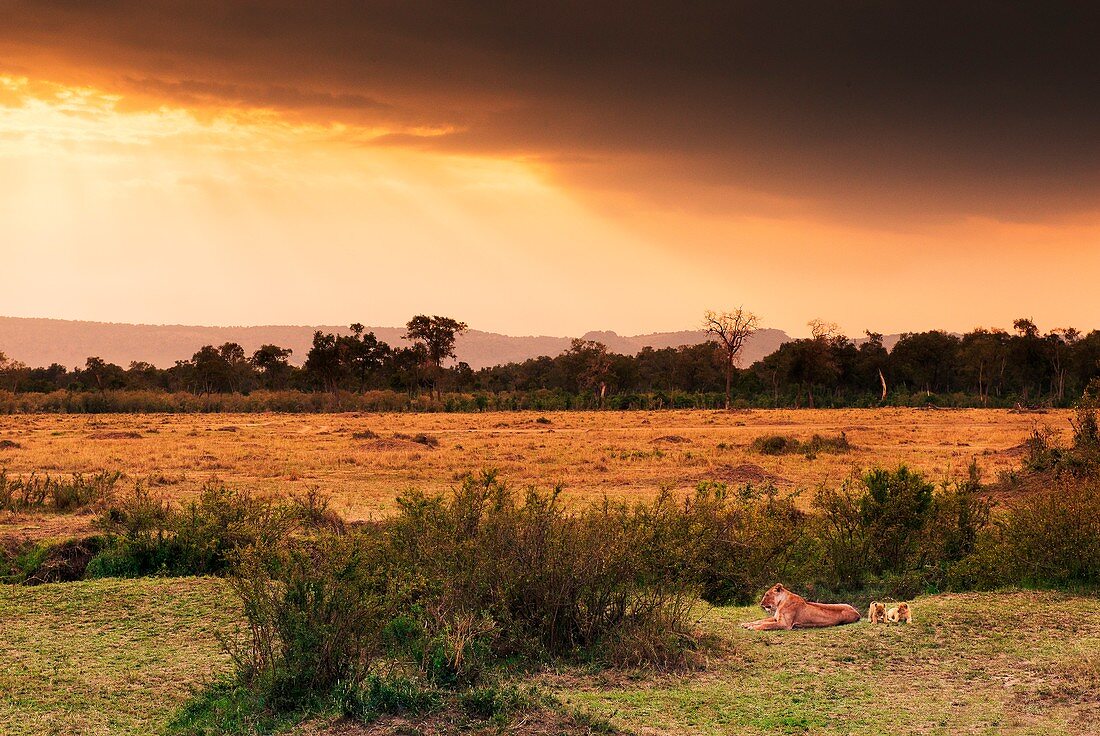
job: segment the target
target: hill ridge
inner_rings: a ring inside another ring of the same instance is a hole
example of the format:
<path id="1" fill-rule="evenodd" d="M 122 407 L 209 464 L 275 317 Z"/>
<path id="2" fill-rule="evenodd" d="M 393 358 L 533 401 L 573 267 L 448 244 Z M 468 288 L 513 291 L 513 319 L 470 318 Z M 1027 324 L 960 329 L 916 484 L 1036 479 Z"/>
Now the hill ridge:
<path id="1" fill-rule="evenodd" d="M 314 331 L 348 333 L 347 325 L 294 325 L 214 326 L 171 324 L 149 324 L 0 316 L 0 351 L 9 357 L 35 367 L 58 363 L 70 368 L 83 365 L 87 357 L 94 356 L 125 366 L 134 361 L 144 361 L 163 368 L 190 357 L 203 345 L 237 341 L 248 353 L 268 342 L 293 349 L 292 362 L 299 365 L 305 360 Z M 514 336 L 472 329 L 456 343 L 457 357 L 475 369 L 547 355 L 556 356 L 569 347 L 571 337 L 542 335 Z M 697 344 L 706 340 L 703 330 L 668 331 L 624 336 L 610 330 L 594 330 L 584 334 L 581 339 L 594 339 L 605 343 L 612 352 L 634 354 L 646 347 L 657 349 Z M 762 329 L 746 344 L 744 359 L 746 366 L 772 352 L 791 338 L 781 329 Z M 403 345 L 404 327 L 368 326 L 379 338 L 393 345 Z"/>

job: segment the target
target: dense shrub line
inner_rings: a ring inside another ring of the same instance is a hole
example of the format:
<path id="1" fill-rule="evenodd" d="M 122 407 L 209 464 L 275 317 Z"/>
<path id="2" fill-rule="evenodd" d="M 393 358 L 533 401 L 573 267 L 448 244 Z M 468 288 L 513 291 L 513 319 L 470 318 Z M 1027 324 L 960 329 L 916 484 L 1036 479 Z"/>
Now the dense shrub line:
<path id="1" fill-rule="evenodd" d="M 59 390 L 46 393 L 15 393 L 0 389 L 0 414 L 59 414 L 178 413 L 182 414 L 279 412 L 286 413 L 397 412 L 436 413 L 472 413 L 489 411 L 658 410 L 686 409 L 717 410 L 724 407 L 724 396 L 718 392 L 659 391 L 647 392 L 625 392 L 607 396 L 602 402 L 595 396 L 552 389 L 535 389 L 523 391 L 455 391 L 434 395 L 388 390 L 319 392 L 295 390 L 258 390 L 247 393 L 220 393 L 198 394 L 179 391 L 114 389 L 94 392 Z M 819 402 L 817 406 L 861 408 L 880 407 L 956 408 L 1017 407 L 1022 401 L 1017 395 L 983 399 L 964 392 L 934 394 L 901 390 L 890 394 L 884 402 L 872 394 Z M 762 409 L 796 405 L 793 401 L 766 395 L 750 395 L 732 400 L 733 409 Z"/>

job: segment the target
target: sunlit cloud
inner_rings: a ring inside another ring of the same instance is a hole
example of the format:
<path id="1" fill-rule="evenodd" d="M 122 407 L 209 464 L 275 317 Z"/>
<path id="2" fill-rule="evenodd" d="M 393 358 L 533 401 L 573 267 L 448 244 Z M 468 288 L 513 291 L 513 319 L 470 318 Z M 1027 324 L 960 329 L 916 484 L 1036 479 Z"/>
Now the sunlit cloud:
<path id="1" fill-rule="evenodd" d="M 621 288 L 657 288 L 670 273 L 683 272 L 682 287 L 668 291 L 670 301 L 691 287 L 690 265 L 576 203 L 522 159 L 476 157 L 368 144 L 395 129 L 293 121 L 265 109 L 236 109 L 212 116 L 165 104 L 154 109 L 132 109 L 121 95 L 7 76 L 1 83 L 6 101 L 0 111 L 0 220 L 5 224 L 4 255 L 24 275 L 0 296 L 0 313 L 179 322 L 399 322 L 415 311 L 435 308 L 500 330 L 557 332 L 569 326 L 579 331 L 592 314 L 607 314 L 628 325 L 651 320 Z M 612 273 L 606 292 L 574 293 L 563 303 L 561 286 L 578 277 L 605 278 Z M 50 294 L 44 293 L 35 274 L 49 274 Z M 401 130 L 402 135 L 439 135 L 439 130 Z"/>
<path id="2" fill-rule="evenodd" d="M 453 314 L 479 327 L 511 333 L 579 334 L 595 327 L 634 332 L 693 327 L 704 308 L 747 303 L 769 324 L 797 334 L 810 316 L 836 320 L 850 333 L 1000 324 L 1025 313 L 1045 324 L 1085 324 L 1081 307 L 1096 298 L 1091 275 L 1100 272 L 1100 216 L 1086 210 L 1054 221 L 1014 222 L 986 216 L 948 217 L 914 227 L 904 218 L 857 223 L 823 216 L 813 198 L 708 184 L 691 178 L 686 162 L 674 176 L 646 181 L 647 171 L 670 164 L 627 156 L 561 157 L 509 151 L 473 153 L 426 143 L 463 133 L 459 126 L 306 116 L 270 105 L 232 104 L 208 95 L 184 105 L 179 90 L 159 101 L 150 88 L 138 91 L 0 74 L 0 248 L 10 275 L 0 296 L 0 314 L 179 323 L 400 323 L 419 310 Z M 1043 272 L 1032 265 L 1043 252 L 1058 252 L 1075 262 L 1070 273 Z M 977 277 L 998 284 L 997 290 L 966 288 Z M 600 172 L 618 166 L 616 178 Z"/>

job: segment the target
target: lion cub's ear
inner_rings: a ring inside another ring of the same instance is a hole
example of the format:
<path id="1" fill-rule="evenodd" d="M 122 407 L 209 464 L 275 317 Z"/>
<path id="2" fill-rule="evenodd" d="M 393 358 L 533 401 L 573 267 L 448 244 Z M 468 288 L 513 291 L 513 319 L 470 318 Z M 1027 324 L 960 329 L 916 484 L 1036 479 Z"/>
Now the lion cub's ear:
<path id="1" fill-rule="evenodd" d="M 784 586 L 780 583 L 775 584 L 775 590 L 778 591 L 784 590 Z"/>

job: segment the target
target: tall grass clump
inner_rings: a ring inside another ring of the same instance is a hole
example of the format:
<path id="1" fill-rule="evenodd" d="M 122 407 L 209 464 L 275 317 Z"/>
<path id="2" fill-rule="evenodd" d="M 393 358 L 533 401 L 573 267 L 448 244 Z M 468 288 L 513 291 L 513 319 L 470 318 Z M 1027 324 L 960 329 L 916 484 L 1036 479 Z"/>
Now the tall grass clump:
<path id="1" fill-rule="evenodd" d="M 34 473 L 25 478 L 14 478 L 9 476 L 6 469 L 0 469 L 0 511 L 65 513 L 87 508 L 102 508 L 110 505 L 114 499 L 117 486 L 122 477 L 121 472 L 105 470 L 90 475 L 75 473 L 69 476 L 52 476 L 48 474 L 41 475 Z"/>

